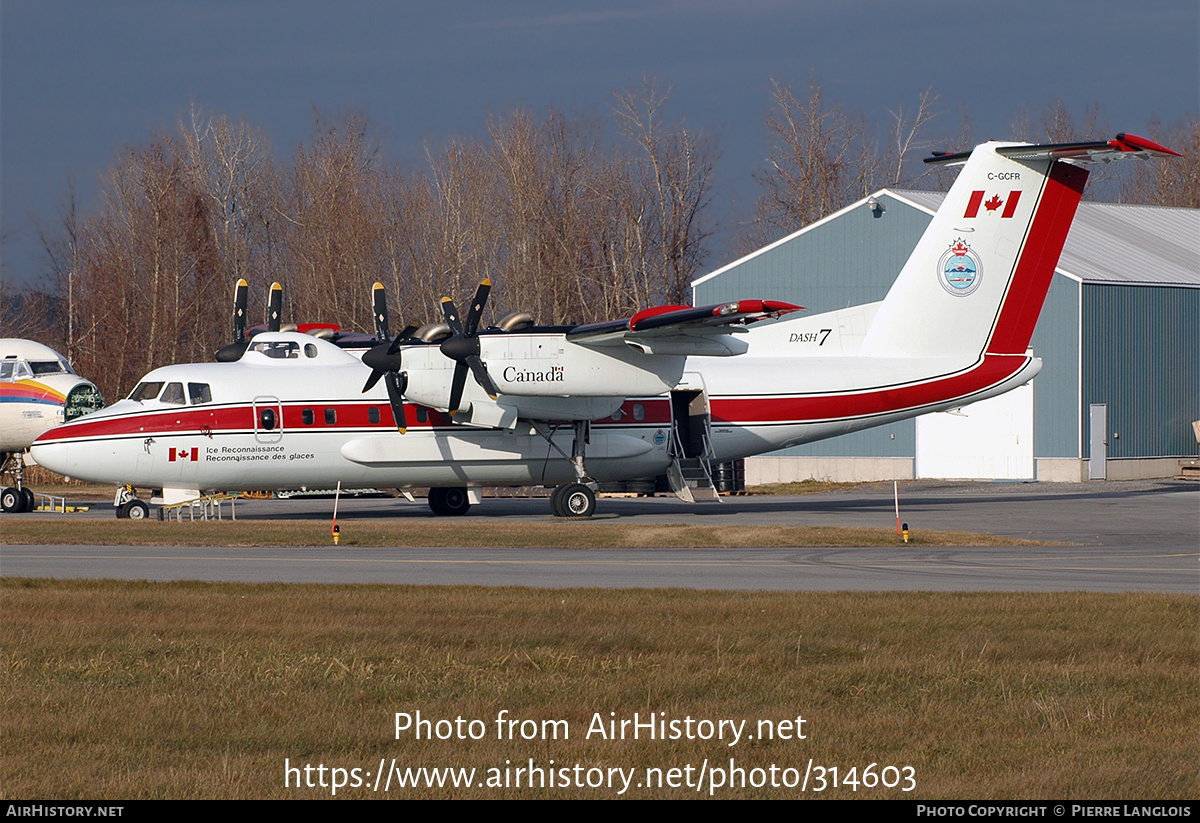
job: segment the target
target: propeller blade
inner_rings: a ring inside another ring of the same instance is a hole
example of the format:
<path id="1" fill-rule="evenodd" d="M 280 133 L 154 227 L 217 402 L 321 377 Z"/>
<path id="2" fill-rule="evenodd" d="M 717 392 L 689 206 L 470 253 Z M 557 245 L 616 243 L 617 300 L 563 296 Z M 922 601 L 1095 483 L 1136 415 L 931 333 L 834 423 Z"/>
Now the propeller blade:
<path id="1" fill-rule="evenodd" d="M 469 369 L 466 363 L 460 360 L 456 362 L 455 368 L 453 376 L 449 401 L 448 406 L 448 411 L 451 416 L 455 415 L 458 411 L 465 385 L 466 376 Z"/>
<path id="2" fill-rule="evenodd" d="M 248 345 L 248 339 L 246 333 L 246 314 L 248 298 L 248 282 L 244 279 L 239 279 L 235 286 L 234 305 L 234 341 L 220 348 L 214 355 L 216 362 L 234 362 L 240 359 Z"/>
<path id="3" fill-rule="evenodd" d="M 244 279 L 239 279 L 235 287 L 234 306 L 234 342 L 239 344 L 246 343 L 246 313 L 248 301 L 248 282 Z"/>
<path id="4" fill-rule="evenodd" d="M 490 376 L 485 365 L 477 355 L 470 355 L 465 360 L 466 364 L 470 367 L 476 381 L 486 392 L 492 400 L 496 400 L 500 391 Z"/>
<path id="5" fill-rule="evenodd" d="M 402 434 L 406 433 L 407 425 L 403 402 L 403 394 L 407 387 L 407 372 L 387 372 L 387 379 L 385 383 L 394 417 L 398 431 Z"/>
<path id="6" fill-rule="evenodd" d="M 362 393 L 365 393 L 371 390 L 378 382 L 381 377 L 389 372 L 373 370 L 363 387 Z"/>
<path id="7" fill-rule="evenodd" d="M 388 316 L 384 286 L 380 282 L 375 282 L 373 288 L 373 305 L 376 334 L 380 341 L 390 340 Z"/>
<path id="8" fill-rule="evenodd" d="M 475 334 L 491 289 L 491 284 L 490 279 L 485 278 L 478 286 L 473 302 L 468 313 L 465 333 L 470 336 Z"/>
<path id="9" fill-rule="evenodd" d="M 406 340 L 411 339 L 413 334 L 422 327 L 414 324 L 408 324 L 395 338 L 388 350 L 388 354 L 394 354 L 399 351 L 401 344 Z"/>
<path id="10" fill-rule="evenodd" d="M 459 319 L 457 310 L 452 301 L 449 297 L 443 297 L 441 304 L 446 323 L 450 326 L 452 333 L 456 336 L 464 336 L 465 334 L 463 327 Z"/>
<path id="11" fill-rule="evenodd" d="M 283 301 L 283 293 L 281 285 L 277 282 L 273 282 L 269 294 L 267 324 L 269 332 L 277 332 L 280 330 Z"/>

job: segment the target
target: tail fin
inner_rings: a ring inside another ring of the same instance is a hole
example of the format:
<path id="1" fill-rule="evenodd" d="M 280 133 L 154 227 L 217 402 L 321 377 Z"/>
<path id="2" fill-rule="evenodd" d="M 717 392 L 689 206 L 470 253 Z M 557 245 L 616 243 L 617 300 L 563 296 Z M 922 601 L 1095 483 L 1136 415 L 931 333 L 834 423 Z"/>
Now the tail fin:
<path id="1" fill-rule="evenodd" d="M 1089 173 L 1037 147 L 1020 144 L 989 143 L 977 146 L 885 298 L 864 340 L 861 354 L 879 356 L 938 357 L 969 355 L 968 363 L 985 353 L 1025 354 Z M 961 162 L 961 155 L 935 158 L 939 162 Z M 1020 148 L 1021 159 L 1005 155 Z"/>

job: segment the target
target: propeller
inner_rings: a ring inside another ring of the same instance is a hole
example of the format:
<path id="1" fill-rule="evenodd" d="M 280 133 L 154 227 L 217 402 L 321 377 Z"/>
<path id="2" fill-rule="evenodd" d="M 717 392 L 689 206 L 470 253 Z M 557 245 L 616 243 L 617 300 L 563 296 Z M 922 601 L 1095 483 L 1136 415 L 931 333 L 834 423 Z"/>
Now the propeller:
<path id="1" fill-rule="evenodd" d="M 382 342 L 365 352 L 362 358 L 363 363 L 373 369 L 362 390 L 364 394 L 377 384 L 380 379 L 386 377 L 385 384 L 398 431 L 402 434 L 406 432 L 407 422 L 402 400 L 408 383 L 407 371 L 402 373 L 400 347 L 419 327 L 415 325 L 407 325 L 395 338 L 387 343 L 389 326 L 384 287 L 376 281 L 373 290 L 373 305 L 377 336 Z"/>
<path id="2" fill-rule="evenodd" d="M 239 279 L 235 287 L 234 306 L 234 342 L 223 347 L 215 353 L 215 359 L 219 362 L 232 362 L 238 360 L 245 351 L 248 343 L 246 332 L 246 314 L 248 298 L 248 282 L 244 279 Z"/>
<path id="3" fill-rule="evenodd" d="M 480 350 L 478 335 L 478 325 L 491 288 L 491 280 L 485 278 L 478 287 L 464 325 L 459 318 L 457 309 L 449 297 L 443 297 L 441 304 L 446 323 L 451 327 L 452 335 L 440 344 L 440 349 L 443 354 L 456 362 L 452 380 L 448 409 L 451 417 L 458 411 L 468 370 L 472 373 L 476 381 L 494 401 L 500 392 L 479 356 Z"/>

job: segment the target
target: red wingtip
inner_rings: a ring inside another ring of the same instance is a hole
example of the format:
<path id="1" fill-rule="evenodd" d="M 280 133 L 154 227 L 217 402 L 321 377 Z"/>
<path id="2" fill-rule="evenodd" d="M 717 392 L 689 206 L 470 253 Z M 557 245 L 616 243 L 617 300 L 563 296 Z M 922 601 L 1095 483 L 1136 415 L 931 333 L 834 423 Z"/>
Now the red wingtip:
<path id="1" fill-rule="evenodd" d="M 1181 154 L 1154 142 L 1128 133 L 1119 133 L 1115 141 L 1109 142 L 1119 144 L 1116 146 L 1128 151 L 1150 151 L 1159 152 L 1175 156 L 1182 156 Z"/>

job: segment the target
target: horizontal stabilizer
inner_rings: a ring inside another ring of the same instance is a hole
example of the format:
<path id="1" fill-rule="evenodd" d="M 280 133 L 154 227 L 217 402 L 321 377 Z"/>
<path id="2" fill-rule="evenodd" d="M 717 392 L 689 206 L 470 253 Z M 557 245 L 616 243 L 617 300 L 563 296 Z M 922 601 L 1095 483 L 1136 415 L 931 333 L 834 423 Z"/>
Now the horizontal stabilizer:
<path id="1" fill-rule="evenodd" d="M 1182 156 L 1176 152 L 1144 138 L 1120 132 L 1114 139 L 1106 141 L 1090 141 L 1033 145 L 1019 145 L 996 148 L 997 154 L 1016 160 L 1061 160 L 1073 162 L 1109 162 L 1120 159 Z M 928 164 L 963 164 L 970 157 L 972 152 L 945 153 L 935 151 L 933 155 L 923 161 Z"/>

